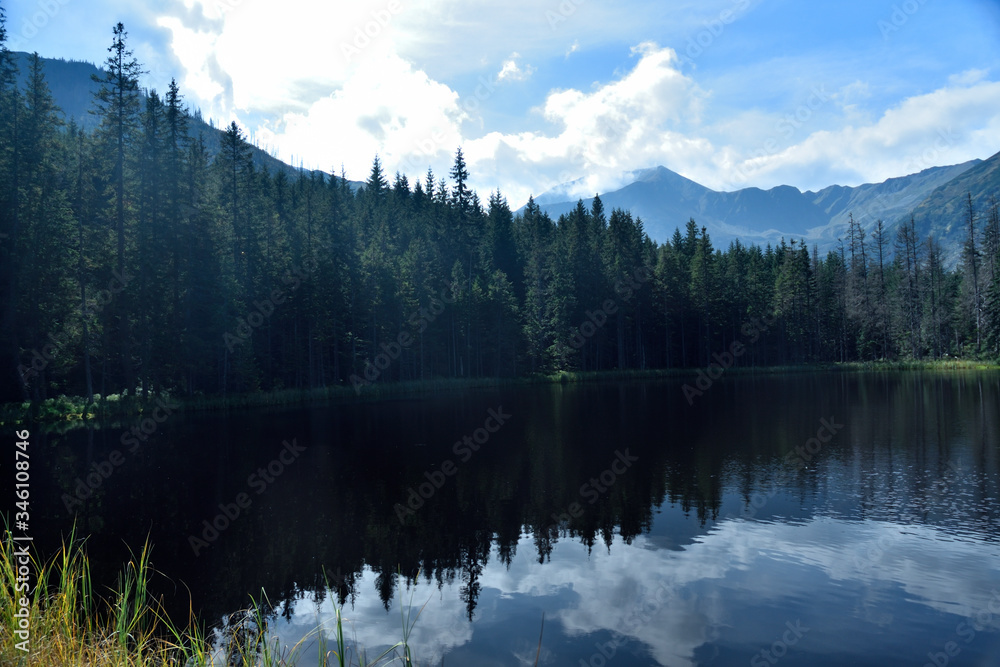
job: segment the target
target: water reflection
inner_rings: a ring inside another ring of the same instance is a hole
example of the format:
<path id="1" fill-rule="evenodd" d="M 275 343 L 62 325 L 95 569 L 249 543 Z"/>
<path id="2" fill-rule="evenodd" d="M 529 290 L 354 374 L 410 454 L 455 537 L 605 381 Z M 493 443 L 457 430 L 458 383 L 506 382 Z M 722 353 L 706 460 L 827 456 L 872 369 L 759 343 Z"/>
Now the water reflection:
<path id="1" fill-rule="evenodd" d="M 343 606 L 358 638 L 374 650 L 400 638 L 399 599 L 426 606 L 412 637 L 422 664 L 533 663 L 543 611 L 548 664 L 597 664 L 611 653 L 624 665 L 743 664 L 780 653 L 782 664 L 923 664 L 952 640 L 962 649 L 947 664 L 973 664 L 1000 656 L 997 617 L 983 620 L 969 642 L 959 624 L 989 608 L 991 591 L 998 588 L 1000 375 L 993 373 L 935 374 L 804 374 L 723 378 L 691 408 L 683 398 L 680 381 L 519 388 L 412 400 L 222 417 L 193 415 L 174 420 L 86 501 L 79 517 L 111 579 L 124 542 L 138 545 L 150 531 L 157 567 L 192 587 L 197 611 L 221 621 L 263 589 L 278 608 L 270 628 L 291 644 L 320 621 L 331 628 L 334 606 Z M 58 498 L 91 463 L 107 455 L 120 432 L 110 428 L 88 433 L 49 434 L 45 444 L 54 461 L 48 516 L 50 539 L 70 522 Z M 193 555 L 187 538 L 248 486 L 247 479 L 294 437 L 307 448 L 201 555 Z M 465 459 L 456 456 L 454 443 L 483 427 L 488 411 L 500 407 L 510 418 Z M 428 480 L 444 480 L 401 517 L 396 508 Z M 626 449 L 634 465 L 612 467 Z"/>
<path id="2" fill-rule="evenodd" d="M 622 658 L 622 664 L 695 665 L 717 658 L 722 665 L 748 661 L 793 625 L 806 631 L 784 659 L 786 665 L 913 664 L 955 637 L 954 628 L 964 619 L 981 625 L 985 634 L 963 645 L 965 656 L 994 657 L 1000 620 L 1000 552 L 996 542 L 972 541 L 929 526 L 820 516 L 804 522 L 784 523 L 733 520 L 721 522 L 680 551 L 664 549 L 644 535 L 627 544 L 617 538 L 610 549 L 588 550 L 577 542 L 559 542 L 545 565 L 530 556 L 534 538 L 525 535 L 519 543 L 521 553 L 508 567 L 488 568 L 480 580 L 485 601 L 476 624 L 466 622 L 457 582 L 441 585 L 418 578 L 402 597 L 425 607 L 413 634 L 413 644 L 428 665 L 463 657 L 461 664 L 511 663 L 535 642 L 542 609 L 546 611 L 545 644 L 551 652 L 561 647 L 555 664 L 575 664 L 602 647 Z M 399 634 L 398 599 L 388 613 L 373 597 L 361 595 L 345 612 L 360 643 L 377 648 Z M 320 621 L 329 629 L 334 622 L 333 601 L 316 602 L 300 595 L 294 620 L 277 628 L 282 641 L 291 644 Z M 366 570 L 357 582 L 368 591 L 375 585 L 375 574 Z M 496 644 L 494 633 L 502 626 L 505 643 Z M 981 614 L 995 600 L 994 612 L 987 618 Z"/>

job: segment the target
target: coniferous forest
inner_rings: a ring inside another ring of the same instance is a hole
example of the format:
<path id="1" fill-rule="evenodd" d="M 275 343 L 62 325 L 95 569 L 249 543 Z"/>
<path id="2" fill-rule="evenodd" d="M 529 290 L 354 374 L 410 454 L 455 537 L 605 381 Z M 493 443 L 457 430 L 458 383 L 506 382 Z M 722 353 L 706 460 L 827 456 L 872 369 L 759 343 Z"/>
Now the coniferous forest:
<path id="1" fill-rule="evenodd" d="M 247 137 L 236 123 L 227 126 L 219 151 L 211 155 L 203 131 L 193 131 L 183 93 L 174 82 L 164 94 L 141 88 L 142 65 L 132 56 L 122 24 L 116 26 L 93 108 L 99 126 L 86 133 L 56 108 L 35 55 L 24 87 L 17 85 L 12 53 L 0 50 L 0 284 L 3 294 L 3 402 L 56 396 L 169 391 L 186 396 L 345 386 L 363 391 L 369 383 L 463 377 L 510 377 L 564 370 L 695 368 L 717 363 L 748 365 L 997 356 L 1000 351 L 1000 216 L 997 204 L 977 211 L 970 195 L 957 224 L 967 231 L 957 266 L 949 266 L 936 239 L 918 237 L 915 221 L 865 228 L 854 222 L 839 248 L 824 255 L 795 239 L 764 248 L 737 243 L 719 249 L 695 220 L 683 221 L 668 243 L 653 242 L 629 211 L 604 209 L 600 200 L 553 220 L 532 201 L 516 214 L 499 190 L 482 198 L 469 187 L 469 170 L 459 147 L 449 174 L 388 174 L 376 155 L 363 187 L 319 172 L 271 173 L 253 164 Z"/>

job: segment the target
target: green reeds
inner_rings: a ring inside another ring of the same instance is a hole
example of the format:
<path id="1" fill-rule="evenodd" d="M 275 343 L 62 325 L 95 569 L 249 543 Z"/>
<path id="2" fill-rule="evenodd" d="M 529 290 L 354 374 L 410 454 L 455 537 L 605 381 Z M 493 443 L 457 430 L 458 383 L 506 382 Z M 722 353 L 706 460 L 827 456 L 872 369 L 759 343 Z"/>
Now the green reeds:
<path id="1" fill-rule="evenodd" d="M 274 617 L 273 607 L 262 590 L 259 600 L 252 597 L 247 609 L 232 615 L 230 623 L 217 635 L 223 639 L 215 647 L 189 607 L 186 623 L 181 627 L 167 616 L 160 601 L 153 598 L 148 584 L 155 573 L 151 564 L 152 547 L 147 543 L 129 560 L 118 577 L 116 587 L 103 596 L 95 593 L 84 543 L 72 532 L 55 555 L 44 561 L 28 549 L 29 593 L 20 590 L 18 570 L 22 547 L 6 529 L 0 547 L 0 665 L 135 667 L 170 665 L 188 667 L 232 666 L 245 667 L 291 667 L 298 663 L 316 640 L 319 667 L 384 667 L 397 663 L 409 666 L 416 665 L 409 639 L 424 607 L 413 613 L 412 596 L 408 605 L 400 599 L 402 638 L 370 661 L 363 647 L 346 636 L 342 608 L 335 608 L 336 626 L 327 634 L 321 624 L 291 646 L 282 646 L 270 626 Z M 16 647 L 21 640 L 16 634 L 21 597 L 28 596 L 28 652 Z"/>

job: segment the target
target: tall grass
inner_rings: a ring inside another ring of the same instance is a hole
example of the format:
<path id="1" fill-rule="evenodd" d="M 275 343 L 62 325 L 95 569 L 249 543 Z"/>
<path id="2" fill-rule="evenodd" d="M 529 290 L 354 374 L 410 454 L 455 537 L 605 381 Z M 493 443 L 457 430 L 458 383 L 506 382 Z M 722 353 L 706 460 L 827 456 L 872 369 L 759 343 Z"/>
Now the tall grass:
<path id="1" fill-rule="evenodd" d="M 163 639 L 163 618 L 158 603 L 150 598 L 148 584 L 152 571 L 150 565 L 151 550 L 148 544 L 125 567 L 119 577 L 116 589 L 106 596 L 95 595 L 88 559 L 82 543 L 72 534 L 53 557 L 43 561 L 29 548 L 29 576 L 34 588 L 30 595 L 28 624 L 30 633 L 27 653 L 15 646 L 22 639 L 14 634 L 22 593 L 17 591 L 19 562 L 15 550 L 21 548 L 5 530 L 0 556 L 0 660 L 4 664 L 53 666 L 76 665 L 135 666 L 177 664 L 175 646 Z"/>
<path id="2" fill-rule="evenodd" d="M 161 600 L 154 599 L 148 584 L 155 573 L 150 562 L 152 550 L 148 543 L 123 567 L 115 588 L 103 595 L 95 593 L 84 543 L 71 534 L 56 554 L 45 561 L 29 548 L 30 584 L 37 584 L 31 593 L 18 592 L 18 554 L 20 546 L 6 529 L 0 548 L 0 665 L 126 667 L 149 667 L 165 665 L 192 667 L 293 667 L 316 644 L 319 667 L 380 667 L 395 664 L 416 665 L 408 640 L 423 607 L 411 618 L 412 604 L 401 614 L 403 638 L 370 661 L 364 649 L 346 636 L 341 608 L 336 609 L 336 625 L 327 632 L 321 624 L 292 646 L 284 646 L 269 627 L 274 614 L 265 594 L 251 600 L 248 608 L 230 616 L 229 623 L 210 637 L 190 609 L 183 627 L 167 617 Z M 29 596 L 29 652 L 23 652 L 15 646 L 21 639 L 15 633 L 20 597 Z"/>

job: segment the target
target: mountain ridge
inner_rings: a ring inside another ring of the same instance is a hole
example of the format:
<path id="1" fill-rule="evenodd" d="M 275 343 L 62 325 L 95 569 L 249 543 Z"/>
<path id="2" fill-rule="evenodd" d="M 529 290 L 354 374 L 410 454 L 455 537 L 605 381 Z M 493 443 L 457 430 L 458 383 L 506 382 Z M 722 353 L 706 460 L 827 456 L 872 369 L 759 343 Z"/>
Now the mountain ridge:
<path id="1" fill-rule="evenodd" d="M 954 261 L 961 243 L 954 233 L 959 198 L 964 198 L 966 190 L 972 192 L 977 210 L 986 210 L 990 196 L 1000 192 L 1000 152 L 984 160 L 975 159 L 954 165 L 928 167 L 915 173 L 857 186 L 831 185 L 816 191 L 802 191 L 790 185 L 780 185 L 766 190 L 754 187 L 727 192 L 713 190 L 662 166 L 631 172 L 633 181 L 617 189 L 600 195 L 605 208 L 624 208 L 642 219 L 647 232 L 655 241 L 664 242 L 691 218 L 706 228 L 718 247 L 734 240 L 760 244 L 775 244 L 782 239 L 799 238 L 824 250 L 833 249 L 846 234 L 850 214 L 869 232 L 880 218 L 890 232 L 913 213 L 922 236 L 933 235 L 945 246 L 945 256 Z M 563 184 L 539 196 L 535 201 L 543 211 L 555 218 L 570 211 L 580 199 L 590 207 L 593 197 L 553 201 L 552 193 L 567 190 L 570 184 Z"/>

